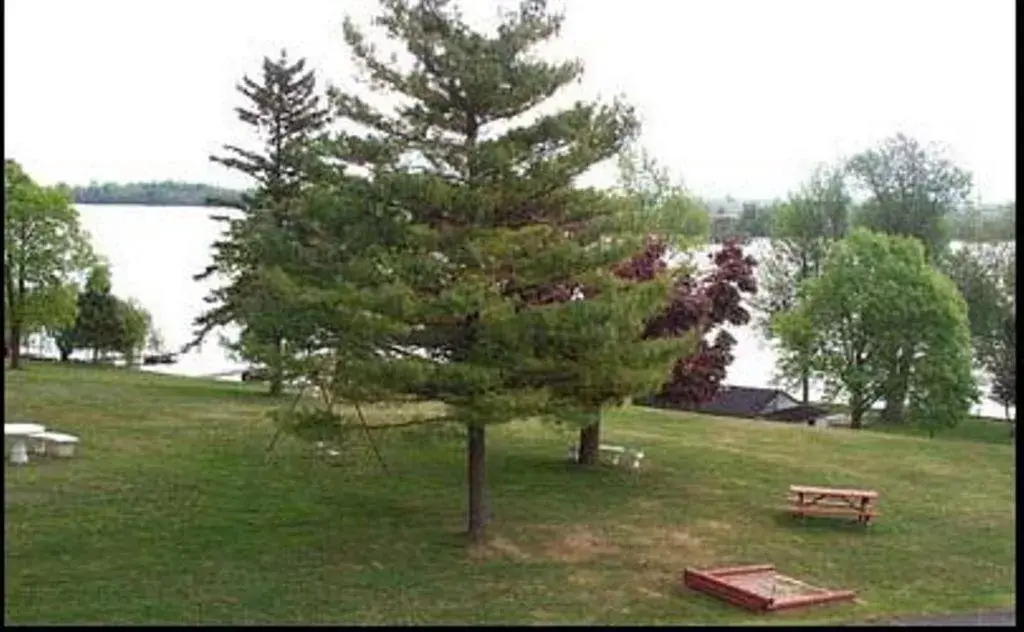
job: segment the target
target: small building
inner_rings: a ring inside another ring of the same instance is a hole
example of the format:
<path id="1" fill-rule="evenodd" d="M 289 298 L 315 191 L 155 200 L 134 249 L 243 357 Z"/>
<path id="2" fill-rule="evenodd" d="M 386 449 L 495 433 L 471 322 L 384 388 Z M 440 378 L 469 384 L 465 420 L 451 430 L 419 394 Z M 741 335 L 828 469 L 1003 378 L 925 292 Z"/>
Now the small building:
<path id="1" fill-rule="evenodd" d="M 813 425 L 829 415 L 829 411 L 816 406 L 804 405 L 781 389 L 723 385 L 711 401 L 695 406 L 680 406 L 661 398 L 651 398 L 644 403 L 652 407 L 681 409 L 710 415 L 757 419 Z"/>

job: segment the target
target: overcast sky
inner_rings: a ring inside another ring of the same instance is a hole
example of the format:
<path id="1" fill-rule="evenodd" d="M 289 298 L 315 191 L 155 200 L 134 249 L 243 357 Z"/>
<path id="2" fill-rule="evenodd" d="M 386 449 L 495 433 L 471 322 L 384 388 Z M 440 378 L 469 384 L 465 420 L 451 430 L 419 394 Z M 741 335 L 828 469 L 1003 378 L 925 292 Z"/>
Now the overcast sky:
<path id="1" fill-rule="evenodd" d="M 1000 0 L 564 0 L 569 19 L 558 51 L 582 57 L 588 70 L 581 91 L 606 98 L 623 92 L 644 117 L 643 144 L 694 192 L 706 197 L 770 198 L 783 195 L 805 178 L 816 163 L 856 152 L 898 131 L 948 145 L 955 160 L 973 171 L 979 195 L 988 202 L 1015 197 L 1015 2 Z M 257 72 L 261 57 L 283 48 L 308 58 L 324 79 L 338 83 L 352 76 L 339 28 L 345 13 L 365 20 L 377 3 L 368 0 L 5 0 L 4 155 L 19 160 L 41 183 L 177 179 L 237 186 L 245 182 L 207 159 L 223 143 L 240 141 L 245 131 L 231 110 L 241 102 L 233 86 L 243 74 Z M 493 20 L 495 0 L 463 0 L 471 20 Z"/>

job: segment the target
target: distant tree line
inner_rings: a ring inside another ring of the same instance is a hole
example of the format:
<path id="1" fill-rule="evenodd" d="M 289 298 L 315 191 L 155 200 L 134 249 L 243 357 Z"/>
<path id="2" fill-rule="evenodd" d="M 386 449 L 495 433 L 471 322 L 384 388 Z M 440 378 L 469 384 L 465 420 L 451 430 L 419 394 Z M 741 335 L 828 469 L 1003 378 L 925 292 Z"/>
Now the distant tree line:
<path id="1" fill-rule="evenodd" d="M 150 206 L 236 206 L 241 200 L 243 192 L 201 183 L 191 183 L 166 180 L 159 182 L 131 182 L 122 184 L 111 182 L 102 183 L 93 182 L 86 186 L 70 187 L 74 202 L 81 204 L 120 204 Z"/>
<path id="2" fill-rule="evenodd" d="M 216 206 L 239 207 L 245 192 L 201 183 L 191 183 L 167 180 L 159 182 L 99 183 L 93 182 L 86 186 L 69 187 L 75 203 L 86 204 L 121 204 L 147 206 Z M 969 242 L 990 242 L 1004 240 L 1007 235 L 1015 234 L 1015 202 L 1002 205 L 988 206 L 971 206 L 953 211 L 948 219 L 950 235 L 954 240 Z M 771 238 L 773 217 L 782 201 L 768 203 L 744 201 L 739 215 L 708 212 L 710 241 L 721 244 L 732 238 L 746 239 Z"/>
<path id="3" fill-rule="evenodd" d="M 998 205 L 968 205 L 951 211 L 947 219 L 949 236 L 956 241 L 978 243 L 1005 241 L 1016 232 L 1016 213 L 1015 202 Z M 748 239 L 771 238 L 774 217 L 782 201 L 770 202 L 743 202 L 740 214 L 709 213 L 711 242 L 721 243 L 731 238 Z"/>
<path id="4" fill-rule="evenodd" d="M 1015 201 L 1006 204 L 989 206 L 972 205 L 953 214 L 950 219 L 950 230 L 953 240 L 976 243 L 995 242 L 1004 242 L 1012 239 L 1016 232 L 1016 214 Z"/>

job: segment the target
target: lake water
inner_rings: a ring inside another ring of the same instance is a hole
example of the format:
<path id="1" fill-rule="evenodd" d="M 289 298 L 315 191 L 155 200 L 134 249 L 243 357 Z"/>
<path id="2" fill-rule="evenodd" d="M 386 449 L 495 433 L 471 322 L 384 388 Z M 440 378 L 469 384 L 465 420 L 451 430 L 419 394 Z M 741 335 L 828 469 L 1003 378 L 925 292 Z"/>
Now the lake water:
<path id="1" fill-rule="evenodd" d="M 204 296 L 218 281 L 196 282 L 191 278 L 211 263 L 210 244 L 220 236 L 222 225 L 210 219 L 211 214 L 232 212 L 192 207 L 148 207 L 105 205 L 78 205 L 83 227 L 90 233 L 95 249 L 110 261 L 113 290 L 119 296 L 136 298 L 152 313 L 154 325 L 161 332 L 168 350 L 176 350 L 191 339 L 193 319 L 205 309 Z M 734 363 L 729 367 L 727 382 L 732 385 L 771 386 L 776 356 L 773 349 L 752 326 L 729 329 L 737 340 Z M 145 370 L 193 376 L 230 375 L 234 380 L 246 365 L 228 356 L 219 343 L 219 336 L 236 337 L 237 329 L 228 328 L 211 334 L 203 346 L 181 357 L 176 365 L 149 367 Z M 1002 418 L 1003 410 L 998 404 L 986 400 L 976 408 L 976 413 Z M 768 247 L 767 240 L 758 240 L 749 246 L 748 251 L 756 257 Z M 820 395 L 820 391 L 812 388 L 812 396 Z"/>

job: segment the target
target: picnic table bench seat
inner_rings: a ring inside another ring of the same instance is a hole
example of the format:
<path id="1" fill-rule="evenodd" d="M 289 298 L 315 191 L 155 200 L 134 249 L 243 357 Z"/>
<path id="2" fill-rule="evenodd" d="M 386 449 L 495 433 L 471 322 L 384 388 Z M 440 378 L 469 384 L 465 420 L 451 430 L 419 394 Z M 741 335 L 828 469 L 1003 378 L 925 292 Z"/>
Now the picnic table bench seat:
<path id="1" fill-rule="evenodd" d="M 865 497 L 875 499 L 880 495 L 875 491 L 850 488 L 834 488 L 815 486 L 792 485 L 789 489 L 793 493 L 813 495 L 815 494 L 832 496 L 837 495 Z"/>

